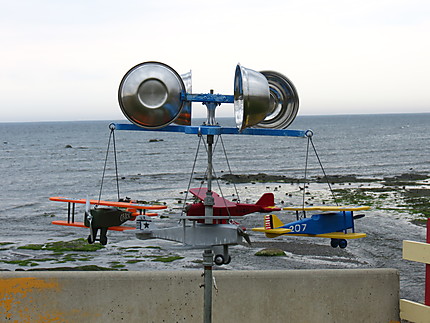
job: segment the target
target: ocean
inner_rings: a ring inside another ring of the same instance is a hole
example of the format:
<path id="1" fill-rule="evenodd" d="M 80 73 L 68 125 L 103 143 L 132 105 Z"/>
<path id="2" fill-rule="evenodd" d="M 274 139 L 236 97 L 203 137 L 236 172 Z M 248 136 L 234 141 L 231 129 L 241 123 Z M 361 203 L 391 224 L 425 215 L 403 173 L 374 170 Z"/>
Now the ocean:
<path id="1" fill-rule="evenodd" d="M 86 230 L 50 225 L 52 219 L 66 219 L 67 205 L 49 201 L 49 196 L 66 196 L 76 198 L 94 198 L 117 199 L 116 168 L 119 176 L 120 197 L 165 203 L 169 207 L 164 213 L 172 217 L 179 212 L 188 186 L 200 186 L 207 167 L 205 147 L 197 135 L 151 131 L 115 131 L 116 169 L 112 141 L 107 155 L 111 121 L 0 123 L 0 153 L 1 189 L 0 216 L 2 223 L 0 242 L 4 245 L 0 251 L 0 270 L 29 269 L 10 262 L 14 259 L 33 259 L 41 256 L 27 250 L 17 249 L 22 245 L 86 237 Z M 289 129 L 304 130 L 311 129 L 318 159 L 310 146 L 308 161 L 306 166 L 307 138 L 223 135 L 217 142 L 214 153 L 214 170 L 217 177 L 226 174 L 256 174 L 281 175 L 302 180 L 306 174 L 307 178 L 323 177 L 324 173 L 320 166 L 319 159 L 327 176 L 353 175 L 359 180 L 353 183 L 332 184 L 334 189 L 364 185 L 380 185 L 380 181 L 405 174 L 421 174 L 430 176 L 430 154 L 427 149 L 430 139 L 430 114 L 383 114 L 375 115 L 298 116 Z M 289 250 L 283 259 L 262 259 L 253 255 L 254 249 L 242 245 L 232 248 L 233 262 L 223 269 L 373 268 L 384 267 L 398 268 L 401 274 L 402 296 L 419 301 L 423 300 L 424 280 L 423 265 L 401 260 L 401 242 L 405 239 L 421 241 L 425 239 L 425 227 L 411 223 L 414 214 L 403 209 L 391 210 L 386 206 L 370 210 L 356 227 L 368 233 L 368 238 L 353 241 L 346 250 L 324 249 L 327 244 L 326 239 L 281 238 L 283 242 L 296 246 L 300 251 Z M 255 201 L 265 191 L 274 191 L 276 204 L 300 203 L 301 199 L 299 184 L 285 183 L 252 183 L 236 184 L 242 201 Z M 152 245 L 157 243 L 170 252 L 181 255 L 185 258 L 175 263 L 160 264 L 152 262 L 126 263 L 124 269 L 135 270 L 201 268 L 191 264 L 201 257 L 201 250 L 195 251 L 170 250 L 171 243 L 151 241 Z M 149 245 L 146 241 L 137 240 L 133 234 L 112 233 L 107 248 L 91 259 L 96 265 L 109 266 L 118 255 L 118 248 Z M 309 184 L 309 191 L 314 188 L 316 199 L 330 199 L 329 188 L 323 183 Z M 232 185 L 220 180 L 213 188 L 228 198 L 237 197 Z M 262 216 L 248 216 L 244 223 L 251 226 L 262 224 Z M 59 267 L 55 261 L 34 262 L 34 267 Z M 430 182 L 424 180 L 412 185 L 428 191 Z M 218 122 L 223 126 L 233 126 L 233 119 L 219 118 Z M 362 184 L 359 179 L 375 179 L 371 184 Z M 266 241 L 263 236 L 256 236 L 252 239 L 262 243 Z M 385 204 L 395 203 L 396 198 L 394 194 Z M 190 172 L 195 161 L 194 175 Z M 196 125 L 201 124 L 202 120 L 193 121 Z"/>

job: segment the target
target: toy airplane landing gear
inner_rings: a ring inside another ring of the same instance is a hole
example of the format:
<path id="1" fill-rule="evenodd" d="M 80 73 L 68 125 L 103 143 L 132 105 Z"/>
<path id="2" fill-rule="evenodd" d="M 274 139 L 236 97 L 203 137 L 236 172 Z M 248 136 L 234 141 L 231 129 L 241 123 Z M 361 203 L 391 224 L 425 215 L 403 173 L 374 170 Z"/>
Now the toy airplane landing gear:
<path id="1" fill-rule="evenodd" d="M 213 250 L 215 255 L 214 258 L 214 263 L 219 266 L 229 264 L 231 261 L 231 257 L 228 252 L 228 245 L 223 245 L 221 246 L 215 246 L 211 249 Z"/>
<path id="2" fill-rule="evenodd" d="M 89 244 L 93 244 L 94 242 L 99 241 L 101 245 L 106 245 L 108 241 L 107 234 L 107 232 L 108 228 L 100 228 L 100 237 L 99 239 L 95 238 L 97 237 L 98 228 L 90 228 L 90 234 L 87 239 L 87 240 Z"/>
<path id="3" fill-rule="evenodd" d="M 340 247 L 342 249 L 346 248 L 347 246 L 347 240 L 345 239 L 331 239 L 331 243 L 330 241 L 331 247 L 335 248 Z"/>
<path id="4" fill-rule="evenodd" d="M 214 262 L 215 264 L 220 266 L 225 264 L 229 264 L 231 261 L 231 256 L 228 256 L 226 261 L 224 255 L 219 254 L 214 256 Z"/>

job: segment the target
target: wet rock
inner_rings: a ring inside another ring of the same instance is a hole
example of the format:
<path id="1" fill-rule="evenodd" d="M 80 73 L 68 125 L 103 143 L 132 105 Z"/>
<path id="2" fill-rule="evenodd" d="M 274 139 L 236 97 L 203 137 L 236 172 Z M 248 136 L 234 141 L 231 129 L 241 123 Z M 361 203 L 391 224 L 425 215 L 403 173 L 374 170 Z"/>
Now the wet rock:
<path id="1" fill-rule="evenodd" d="M 270 175 L 263 173 L 258 174 L 223 174 L 221 177 L 222 180 L 232 183 L 277 183 L 281 182 L 285 183 L 290 182 L 298 183 L 299 179 L 287 177 L 283 175 Z"/>
<path id="2" fill-rule="evenodd" d="M 384 177 L 384 180 L 389 181 L 415 181 L 424 180 L 428 178 L 429 176 L 429 174 L 416 173 L 404 173 L 402 174 L 397 176 L 391 177 Z"/>
<path id="3" fill-rule="evenodd" d="M 256 256 L 265 256 L 269 257 L 278 256 L 285 256 L 285 252 L 283 250 L 279 249 L 275 249 L 267 248 L 268 249 L 263 249 L 255 253 Z"/>
<path id="4" fill-rule="evenodd" d="M 409 185 L 414 182 L 428 179 L 430 176 L 430 174 L 418 173 L 405 173 L 400 175 L 391 177 L 384 177 L 384 185 L 395 186 L 400 186 Z"/>
<path id="5" fill-rule="evenodd" d="M 84 266 L 64 267 L 43 268 L 31 269 L 26 270 L 28 271 L 115 271 L 118 269 L 103 267 L 95 265 L 86 265 Z"/>

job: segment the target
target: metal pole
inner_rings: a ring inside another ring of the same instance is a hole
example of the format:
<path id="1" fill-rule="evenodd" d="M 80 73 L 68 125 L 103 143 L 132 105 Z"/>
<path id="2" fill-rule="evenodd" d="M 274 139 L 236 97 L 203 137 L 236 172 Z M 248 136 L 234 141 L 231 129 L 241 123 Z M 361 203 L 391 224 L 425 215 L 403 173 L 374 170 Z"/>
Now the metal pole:
<path id="1" fill-rule="evenodd" d="M 212 249 L 205 249 L 203 255 L 204 277 L 204 323 L 212 323 L 212 283 L 213 253 Z M 208 162 L 208 176 L 207 181 L 208 189 L 204 200 L 205 210 L 205 224 L 211 224 L 214 222 L 211 218 L 213 215 L 213 211 L 214 199 L 212 193 L 212 184 L 213 162 L 213 153 L 214 135 L 207 135 L 207 140 L 208 148 L 207 152 Z M 218 104 L 205 102 L 205 104 L 208 110 L 208 118 L 207 123 L 210 127 L 215 125 L 215 109 Z M 210 90 L 211 94 L 213 94 L 213 90 Z"/>
<path id="2" fill-rule="evenodd" d="M 208 177 L 207 181 L 208 189 L 204 200 L 205 210 L 205 217 L 209 217 L 213 216 L 213 209 L 214 201 L 212 193 L 212 184 L 213 162 L 213 151 L 214 135 L 207 135 L 207 140 L 208 148 L 207 152 L 208 162 Z M 214 102 L 206 102 L 202 103 L 207 107 L 207 126 L 216 126 L 215 115 L 215 110 L 218 104 Z M 212 219 L 208 218 L 205 218 L 204 223 L 207 224 L 213 224 Z M 213 94 L 213 89 L 211 89 L 209 93 Z"/>
<path id="3" fill-rule="evenodd" d="M 425 305 L 430 306 L 430 265 L 428 264 L 426 264 L 426 270 L 425 289 Z M 429 243 L 430 243 L 430 218 L 427 219 L 427 223 L 426 242 Z"/>
<path id="4" fill-rule="evenodd" d="M 212 167 L 213 169 L 212 163 L 213 147 L 214 139 L 214 135 L 207 135 L 208 151 L 207 150 L 208 160 L 208 176 L 207 181 L 208 189 L 206 193 L 206 196 L 204 200 L 205 210 L 205 224 L 212 224 L 212 219 L 206 217 L 210 217 L 213 216 L 213 211 L 214 199 L 212 193 Z"/>
<path id="5" fill-rule="evenodd" d="M 213 258 L 213 251 L 210 249 L 205 249 L 203 255 L 204 277 L 204 323 L 212 323 L 212 284 L 213 276 L 212 278 Z"/>

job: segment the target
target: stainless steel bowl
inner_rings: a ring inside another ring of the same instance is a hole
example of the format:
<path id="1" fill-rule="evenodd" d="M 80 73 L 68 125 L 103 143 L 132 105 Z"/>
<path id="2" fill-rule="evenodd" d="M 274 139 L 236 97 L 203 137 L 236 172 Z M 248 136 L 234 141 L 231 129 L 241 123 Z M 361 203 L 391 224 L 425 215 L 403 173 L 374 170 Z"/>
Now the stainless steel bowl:
<path id="1" fill-rule="evenodd" d="M 191 125 L 192 106 L 192 102 L 188 101 L 184 101 L 184 104 L 182 109 L 179 115 L 175 121 L 174 122 L 175 124 L 184 125 Z M 182 74 L 180 75 L 184 83 L 185 87 L 186 93 L 192 93 L 192 73 L 190 70 L 188 73 Z"/>
<path id="2" fill-rule="evenodd" d="M 267 79 L 260 73 L 242 66 L 238 64 L 235 71 L 234 88 L 234 103 L 235 119 L 237 127 L 241 130 L 251 126 L 255 125 L 264 120 L 267 115 L 270 111 L 270 102 L 269 85 Z"/>
<path id="3" fill-rule="evenodd" d="M 270 90 L 270 110 L 266 117 L 262 121 L 255 125 L 255 127 L 262 128 L 268 128 L 285 129 L 293 122 L 298 112 L 299 106 L 299 100 L 297 92 L 292 82 L 286 77 L 280 73 L 272 71 L 261 71 L 260 73 L 264 75 L 268 81 Z"/>
<path id="4" fill-rule="evenodd" d="M 134 67 L 127 72 L 120 83 L 118 95 L 119 103 L 123 114 L 133 123 L 144 128 L 155 129 L 166 126 L 172 122 L 179 116 L 184 104 L 181 98 L 181 92 L 185 91 L 185 86 L 183 80 L 177 72 L 167 65 L 159 62 L 144 62 Z"/>

